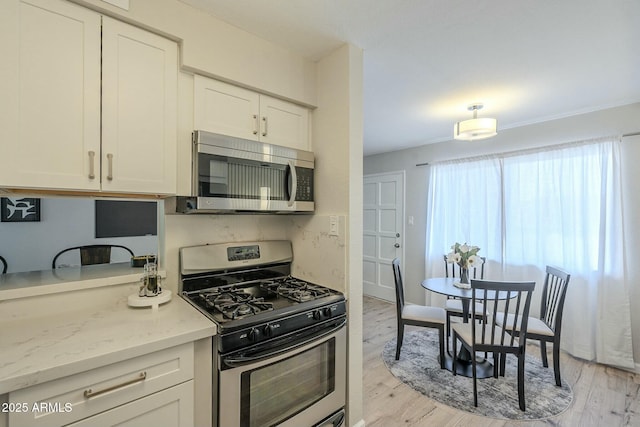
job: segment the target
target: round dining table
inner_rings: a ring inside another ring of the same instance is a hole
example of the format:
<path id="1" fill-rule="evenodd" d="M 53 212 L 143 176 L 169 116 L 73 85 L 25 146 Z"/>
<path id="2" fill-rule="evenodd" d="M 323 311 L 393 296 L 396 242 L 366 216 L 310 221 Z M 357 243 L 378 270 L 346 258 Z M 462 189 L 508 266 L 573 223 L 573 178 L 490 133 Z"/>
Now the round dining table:
<path id="1" fill-rule="evenodd" d="M 463 313 L 463 322 L 468 324 L 470 311 L 470 305 L 472 297 L 472 289 L 465 289 L 455 286 L 454 283 L 460 283 L 460 278 L 442 277 L 428 278 L 421 282 L 422 287 L 432 292 L 452 297 L 459 298 L 461 301 Z M 471 353 L 462 345 L 456 357 L 457 361 L 456 373 L 468 377 L 472 377 L 472 358 Z M 485 358 L 480 358 L 476 357 L 476 378 L 487 378 L 493 376 L 493 364 Z M 450 353 L 445 353 L 445 368 L 451 371 L 453 370 L 453 357 Z M 499 299 L 503 299 L 507 297 L 500 295 Z"/>

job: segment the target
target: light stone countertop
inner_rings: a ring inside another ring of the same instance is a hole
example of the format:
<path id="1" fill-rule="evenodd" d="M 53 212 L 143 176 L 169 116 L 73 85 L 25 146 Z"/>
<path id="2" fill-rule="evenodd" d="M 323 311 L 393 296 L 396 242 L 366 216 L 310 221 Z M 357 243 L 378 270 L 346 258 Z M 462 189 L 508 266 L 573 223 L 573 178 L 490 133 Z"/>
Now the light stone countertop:
<path id="1" fill-rule="evenodd" d="M 179 296 L 173 295 L 172 300 L 155 308 L 130 308 L 127 304 L 127 296 L 137 290 L 138 284 L 123 285 L 11 300 L 0 301 L 0 395 L 33 385 L 56 379 L 174 346 L 212 336 L 216 333 L 216 325 Z"/>

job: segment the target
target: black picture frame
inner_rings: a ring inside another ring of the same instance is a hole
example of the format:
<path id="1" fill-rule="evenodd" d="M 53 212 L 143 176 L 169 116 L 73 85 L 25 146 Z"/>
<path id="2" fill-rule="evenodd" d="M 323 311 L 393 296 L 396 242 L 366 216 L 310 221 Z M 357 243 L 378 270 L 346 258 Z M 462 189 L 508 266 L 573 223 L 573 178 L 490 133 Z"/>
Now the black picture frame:
<path id="1" fill-rule="evenodd" d="M 107 200 L 95 200 L 95 238 L 131 237 L 157 235 L 157 201 L 129 201 Z"/>
<path id="2" fill-rule="evenodd" d="M 39 222 L 41 217 L 40 198 L 14 198 L 2 197 L 0 200 L 0 222 Z"/>

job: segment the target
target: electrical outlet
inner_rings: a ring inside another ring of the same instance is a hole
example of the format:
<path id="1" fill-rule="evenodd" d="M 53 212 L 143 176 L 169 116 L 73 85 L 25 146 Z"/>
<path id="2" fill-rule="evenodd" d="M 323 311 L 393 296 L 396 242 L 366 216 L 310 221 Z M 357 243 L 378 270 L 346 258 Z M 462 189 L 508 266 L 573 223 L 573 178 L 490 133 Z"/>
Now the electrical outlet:
<path id="1" fill-rule="evenodd" d="M 329 235 L 332 236 L 339 236 L 338 227 L 338 216 L 334 215 L 331 215 L 329 219 Z"/>

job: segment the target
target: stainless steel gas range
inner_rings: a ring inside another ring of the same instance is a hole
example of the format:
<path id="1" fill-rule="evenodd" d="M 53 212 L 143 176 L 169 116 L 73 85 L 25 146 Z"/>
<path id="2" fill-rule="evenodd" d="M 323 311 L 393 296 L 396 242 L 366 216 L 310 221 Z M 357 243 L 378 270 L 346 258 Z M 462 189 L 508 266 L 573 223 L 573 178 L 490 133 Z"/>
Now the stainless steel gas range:
<path id="1" fill-rule="evenodd" d="M 260 242 L 231 243 L 184 247 L 180 249 L 180 289 L 182 297 L 217 324 L 218 332 L 213 341 L 214 376 L 213 381 L 214 426 L 224 427 L 243 426 L 343 426 L 345 419 L 344 409 L 346 397 L 346 300 L 339 291 L 291 277 L 292 247 L 290 241 L 265 241 Z"/>

